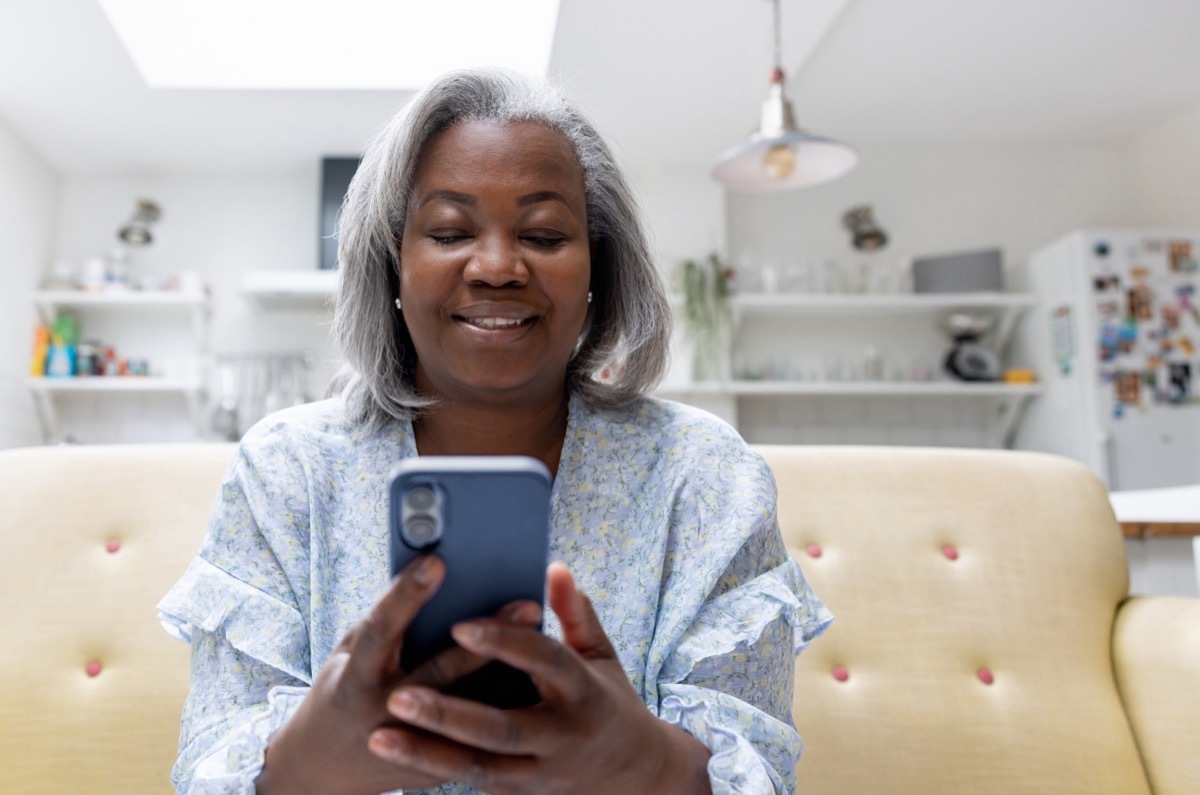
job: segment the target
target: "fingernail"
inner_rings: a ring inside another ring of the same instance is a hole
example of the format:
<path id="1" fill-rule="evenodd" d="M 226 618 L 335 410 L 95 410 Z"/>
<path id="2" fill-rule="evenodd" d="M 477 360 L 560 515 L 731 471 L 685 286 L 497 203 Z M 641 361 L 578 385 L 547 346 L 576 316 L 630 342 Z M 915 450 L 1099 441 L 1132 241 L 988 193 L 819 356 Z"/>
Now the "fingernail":
<path id="1" fill-rule="evenodd" d="M 521 603 L 505 607 L 501 614 L 502 619 L 511 623 L 535 623 L 541 619 L 541 611 L 537 606 L 529 603 Z"/>
<path id="2" fill-rule="evenodd" d="M 452 634 L 459 643 L 466 644 L 473 644 L 477 643 L 482 639 L 483 633 L 483 628 L 475 624 L 466 623 L 457 625 L 452 628 Z"/>
<path id="3" fill-rule="evenodd" d="M 392 757 L 397 753 L 398 747 L 393 736 L 390 732 L 376 731 L 370 735 L 368 742 L 369 748 L 377 755 L 383 757 Z"/>
<path id="4" fill-rule="evenodd" d="M 433 572 L 433 559 L 429 556 L 421 558 L 413 572 L 414 579 L 417 583 L 423 585 L 427 585 L 431 581 Z"/>
<path id="5" fill-rule="evenodd" d="M 403 690 L 393 694 L 389 699 L 388 706 L 390 711 L 399 718 L 414 718 L 418 714 L 419 708 L 418 702 L 411 692 Z"/>

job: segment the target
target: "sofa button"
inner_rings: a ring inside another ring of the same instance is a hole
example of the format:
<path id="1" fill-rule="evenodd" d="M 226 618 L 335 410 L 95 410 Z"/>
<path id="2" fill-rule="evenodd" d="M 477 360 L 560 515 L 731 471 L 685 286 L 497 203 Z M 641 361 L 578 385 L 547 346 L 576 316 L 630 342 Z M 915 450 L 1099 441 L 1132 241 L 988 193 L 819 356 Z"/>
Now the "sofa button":
<path id="1" fill-rule="evenodd" d="M 959 558 L 959 553 L 957 549 L 954 545 L 948 544 L 943 546 L 942 553 L 948 560 L 955 561 Z"/>
<path id="2" fill-rule="evenodd" d="M 992 685 L 994 681 L 994 676 L 990 669 L 985 667 L 978 668 L 977 675 L 978 679 L 985 685 Z"/>
<path id="3" fill-rule="evenodd" d="M 823 551 L 819 544 L 813 543 L 806 546 L 806 553 L 812 558 L 821 558 Z"/>
<path id="4" fill-rule="evenodd" d="M 88 676 L 93 678 L 101 674 L 102 666 L 100 662 L 94 660 L 88 662 L 85 668 L 85 671 Z"/>
<path id="5" fill-rule="evenodd" d="M 118 552 L 121 547 L 121 543 L 119 539 L 113 538 L 107 541 L 105 545 L 106 551 L 111 554 Z"/>
<path id="6" fill-rule="evenodd" d="M 849 676 L 848 670 L 843 666 L 839 665 L 832 668 L 832 675 L 834 679 L 840 682 L 845 682 L 848 680 Z"/>

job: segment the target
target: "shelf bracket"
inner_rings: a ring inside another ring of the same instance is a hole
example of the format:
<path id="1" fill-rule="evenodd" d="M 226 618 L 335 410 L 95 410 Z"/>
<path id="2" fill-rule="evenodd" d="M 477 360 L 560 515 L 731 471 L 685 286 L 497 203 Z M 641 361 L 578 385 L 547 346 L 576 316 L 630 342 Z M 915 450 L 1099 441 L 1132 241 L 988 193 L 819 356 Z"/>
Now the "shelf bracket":
<path id="1" fill-rule="evenodd" d="M 53 305 L 44 301 L 35 301 L 35 306 L 41 323 L 46 326 L 53 326 L 57 313 Z"/>
<path id="2" fill-rule="evenodd" d="M 59 427 L 58 419 L 53 399 L 45 390 L 34 388 L 30 390 L 33 395 L 44 442 L 49 444 L 57 434 Z"/>
<path id="3" fill-rule="evenodd" d="M 1024 310 L 1024 307 L 1007 307 L 1001 312 L 999 324 L 995 331 L 995 338 L 994 349 L 997 355 L 1003 358 L 1017 322 Z"/>
<path id="4" fill-rule="evenodd" d="M 1000 405 L 1000 415 L 996 432 L 994 437 L 998 447 L 1011 449 L 1019 421 L 1033 395 L 1029 394 L 1021 394 L 1004 399 Z"/>

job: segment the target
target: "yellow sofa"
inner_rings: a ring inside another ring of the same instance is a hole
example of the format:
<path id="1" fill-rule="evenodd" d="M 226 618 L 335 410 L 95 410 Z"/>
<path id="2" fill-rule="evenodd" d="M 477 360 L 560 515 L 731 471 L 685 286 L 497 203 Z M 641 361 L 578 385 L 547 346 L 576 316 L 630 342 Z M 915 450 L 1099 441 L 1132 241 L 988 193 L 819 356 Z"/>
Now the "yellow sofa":
<path id="1" fill-rule="evenodd" d="M 778 477 L 783 534 L 817 590 L 839 617 L 832 629 L 799 658 L 794 713 L 807 747 L 798 769 L 801 793 L 1200 793 L 1200 599 L 1129 598 L 1122 538 L 1102 486 L 1078 463 L 1038 454 L 940 449 L 761 446 Z M 153 607 L 195 553 L 232 445 L 146 445 L 19 449 L 0 453 L 0 791 L 19 793 L 160 793 L 168 790 L 180 709 L 187 687 L 187 649 L 160 630 Z"/>

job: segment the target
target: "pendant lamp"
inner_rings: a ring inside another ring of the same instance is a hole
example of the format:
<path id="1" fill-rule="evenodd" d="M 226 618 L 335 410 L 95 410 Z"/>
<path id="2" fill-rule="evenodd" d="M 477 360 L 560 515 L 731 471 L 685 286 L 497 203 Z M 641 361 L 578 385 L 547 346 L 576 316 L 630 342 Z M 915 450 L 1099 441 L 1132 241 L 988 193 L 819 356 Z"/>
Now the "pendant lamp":
<path id="1" fill-rule="evenodd" d="M 741 192 L 770 192 L 790 190 L 810 186 L 842 176 L 857 163 L 857 154 L 852 148 L 838 141 L 808 133 L 797 127 L 791 104 L 784 94 L 785 75 L 782 68 L 779 0 L 771 0 L 774 12 L 774 63 L 767 100 L 763 104 L 759 129 L 747 140 L 723 152 L 712 172 L 714 178 L 730 190 Z"/>

